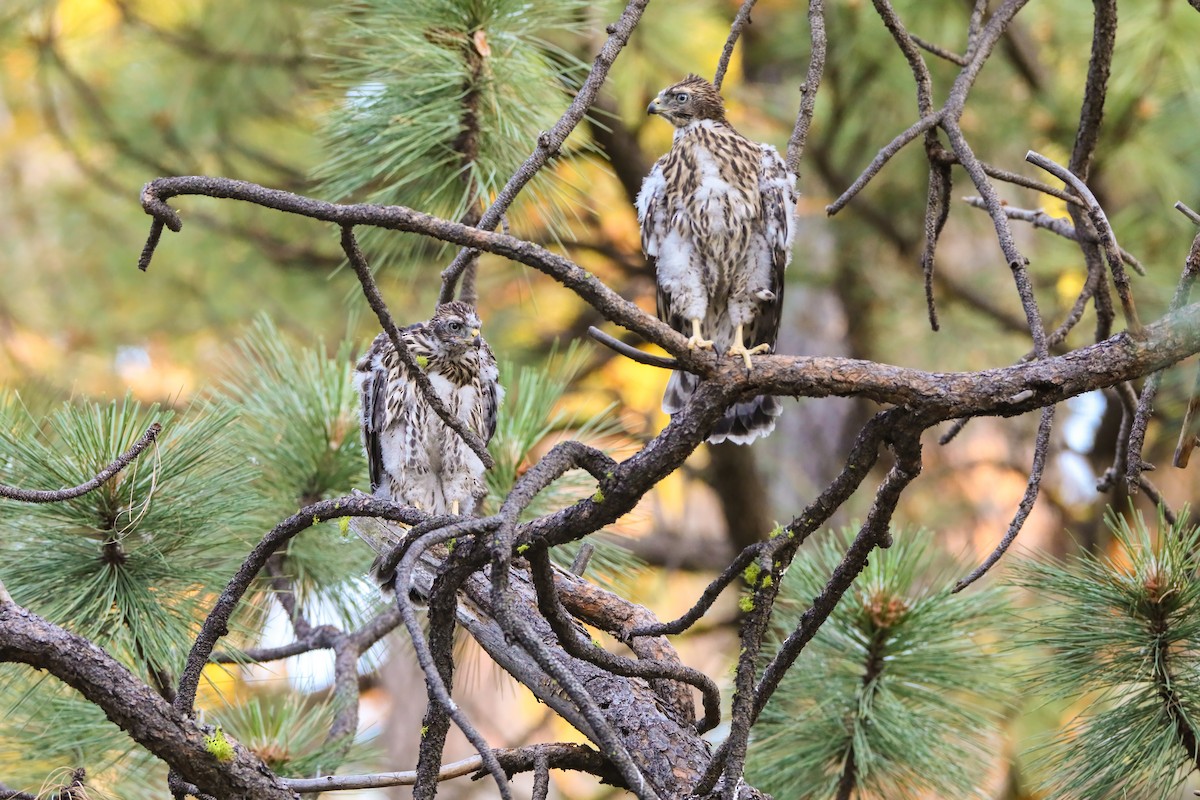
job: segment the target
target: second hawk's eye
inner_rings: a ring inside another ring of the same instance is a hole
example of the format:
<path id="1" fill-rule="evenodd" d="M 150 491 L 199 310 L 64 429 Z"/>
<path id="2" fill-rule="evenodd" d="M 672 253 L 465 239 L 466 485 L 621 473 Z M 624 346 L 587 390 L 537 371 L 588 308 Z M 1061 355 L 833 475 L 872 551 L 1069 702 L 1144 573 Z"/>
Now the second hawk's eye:
<path id="1" fill-rule="evenodd" d="M 680 93 L 675 96 L 676 101 L 682 103 L 687 101 L 689 97 L 687 93 Z"/>
<path id="2" fill-rule="evenodd" d="M 457 333 L 461 331 L 463 327 L 462 323 L 458 321 L 451 321 L 448 325 L 448 327 L 452 332 Z"/>

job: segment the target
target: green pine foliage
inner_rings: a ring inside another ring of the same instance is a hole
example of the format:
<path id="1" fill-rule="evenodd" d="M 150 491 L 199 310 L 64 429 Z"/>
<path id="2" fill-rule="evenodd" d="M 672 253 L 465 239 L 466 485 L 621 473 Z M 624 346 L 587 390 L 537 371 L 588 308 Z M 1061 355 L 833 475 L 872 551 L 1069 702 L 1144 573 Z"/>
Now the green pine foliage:
<path id="1" fill-rule="evenodd" d="M 100 709 L 63 684 L 14 665 L 5 665 L 0 671 L 3 687 L 0 691 L 0 763 L 0 772 L 6 785 L 34 794 L 46 787 L 68 783 L 70 770 L 82 764 L 87 770 L 88 797 L 97 799 L 152 800 L 162 797 L 166 771 L 163 763 L 139 748 L 129 737 L 117 730 Z"/>
<path id="2" fill-rule="evenodd" d="M 1200 583 L 1195 579 L 1200 560 L 1200 527 L 1188 523 L 1185 514 L 1173 526 L 1160 518 L 1154 534 L 1139 513 L 1131 519 L 1110 514 L 1108 523 L 1121 550 L 1111 557 L 1083 554 L 1069 564 L 1045 557 L 1020 563 L 1018 581 L 1041 597 L 1025 644 L 1045 654 L 1034 675 L 1034 687 L 1051 699 L 1079 703 L 1076 718 L 1041 749 L 1038 767 L 1051 798 L 1175 798 L 1185 776 L 1197 768 L 1200 731 Z"/>
<path id="3" fill-rule="evenodd" d="M 617 433 L 618 423 L 612 413 L 614 405 L 610 405 L 585 418 L 571 415 L 559 408 L 561 400 L 586 360 L 574 341 L 560 357 L 555 350 L 541 367 L 518 367 L 510 362 L 500 362 L 500 381 L 507 391 L 495 434 L 488 447 L 496 465 L 484 476 L 489 490 L 484 512 L 492 513 L 511 489 L 522 471 L 540 457 L 556 439 L 576 439 L 596 446 L 598 441 Z M 595 494 L 595 480 L 583 470 L 571 470 L 534 499 L 521 518 L 526 521 Z M 589 564 L 589 575 L 611 581 L 632 575 L 642 564 L 634 555 L 616 544 L 593 537 L 591 541 L 595 549 Z M 581 541 L 553 548 L 551 558 L 561 566 L 568 567 L 581 546 Z"/>
<path id="4" fill-rule="evenodd" d="M 357 393 L 350 378 L 353 362 L 351 342 L 342 342 L 332 356 L 326 355 L 324 342 L 317 342 L 315 347 L 301 347 L 286 339 L 266 315 L 258 316 L 249 333 L 236 344 L 238 356 L 221 396 L 239 411 L 245 451 L 259 464 L 258 494 L 263 502 L 262 515 L 274 521 L 300 507 L 325 498 L 342 495 L 365 482 L 365 465 L 361 449 Z"/>
<path id="5" fill-rule="evenodd" d="M 270 692 L 253 695 L 240 702 L 212 712 L 209 717 L 226 735 L 254 752 L 277 774 L 283 777 L 310 777 L 321 774 L 331 774 L 345 762 L 360 760 L 369 756 L 370 747 L 357 741 L 345 753 L 339 743 L 326 740 L 335 714 L 331 702 L 318 701 L 295 692 Z"/>
<path id="6" fill-rule="evenodd" d="M 750 752 L 748 780 L 778 798 L 833 798 L 851 763 L 855 797 L 978 797 L 977 783 L 997 738 L 1000 702 L 1005 690 L 1003 672 L 989 641 L 1006 615 L 1004 595 L 997 587 L 953 596 L 949 590 L 963 569 L 937 553 L 925 532 L 899 531 L 891 549 L 878 551 L 792 668 L 757 723 Z M 794 562 L 781 588 L 774 638 L 784 639 L 839 562 L 853 533 L 845 531 L 824 537 Z"/>
<path id="7" fill-rule="evenodd" d="M 214 400 L 214 407 L 236 410 L 242 450 L 261 470 L 251 488 L 257 499 L 254 516 L 257 537 L 302 507 L 322 499 L 349 494 L 353 488 L 367 489 L 368 481 L 361 443 L 357 392 L 351 380 L 353 362 L 351 342 L 343 342 L 330 357 L 321 341 L 314 347 L 303 347 L 287 339 L 266 316 L 260 316 L 238 345 L 232 373 Z M 281 569 L 294 580 L 297 592 L 310 614 L 318 604 L 330 607 L 349 625 L 374 611 L 374 603 L 364 602 L 357 581 L 364 573 L 371 556 L 341 533 L 337 519 L 322 523 L 292 539 L 285 550 Z"/>
<path id="8" fill-rule="evenodd" d="M 141 675 L 151 669 L 171 671 L 181 664 L 201 619 L 237 564 L 242 543 L 240 523 L 252 506 L 248 487 L 254 471 L 248 460 L 238 454 L 231 412 L 210 412 L 177 419 L 172 412 L 126 399 L 108 403 L 66 404 L 48 417 L 43 435 L 30 435 L 39 426 L 28 419 L 20 436 L 0 430 L 0 451 L 9 465 L 6 478 L 27 488 L 57 488 L 81 484 L 134 443 L 155 420 L 165 427 L 157 442 L 117 476 L 90 494 L 61 503 L 34 505 L 7 503 L 0 510 L 0 576 L 16 601 L 98 643 Z"/>
<path id="9" fill-rule="evenodd" d="M 339 16 L 344 22 L 333 60 L 333 82 L 341 93 L 340 103 L 326 124 L 327 160 L 315 171 L 325 194 L 379 203 L 407 205 L 451 219 L 462 219 L 482 202 L 485 206 L 535 147 L 539 132 L 550 128 L 570 101 L 565 90 L 576 84 L 587 70 L 557 40 L 572 42 L 587 4 L 579 0 L 371 0 L 344 5 Z M 567 187 L 544 169 L 522 195 L 540 214 L 558 218 L 580 198 L 566 202 Z M 411 238 L 390 236 L 373 244 L 393 252 L 400 242 L 415 247 L 427 246 Z"/>

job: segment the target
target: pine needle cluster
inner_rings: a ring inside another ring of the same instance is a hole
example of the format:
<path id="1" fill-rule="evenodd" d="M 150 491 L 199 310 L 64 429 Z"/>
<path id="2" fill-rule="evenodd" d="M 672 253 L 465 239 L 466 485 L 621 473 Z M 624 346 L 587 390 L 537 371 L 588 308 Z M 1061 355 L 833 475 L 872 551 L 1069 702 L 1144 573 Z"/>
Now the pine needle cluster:
<path id="1" fill-rule="evenodd" d="M 531 152 L 539 133 L 551 127 L 570 99 L 564 90 L 580 82 L 587 68 L 555 38 L 569 44 L 579 30 L 586 3 L 577 0 L 370 0 L 347 5 L 342 11 L 345 21 L 333 55 L 332 80 L 343 96 L 325 126 L 327 160 L 315 171 L 325 194 L 384 204 L 406 204 L 446 218 L 466 220 L 481 210 Z M 558 196 L 568 188 L 556 182 L 548 169 L 537 176 L 524 194 L 541 213 L 560 218 L 571 204 Z M 396 248 L 397 237 L 389 237 L 374 247 Z"/>
<path id="2" fill-rule="evenodd" d="M 995 588 L 959 595 L 949 593 L 954 579 L 963 572 L 935 551 L 926 532 L 896 532 L 894 546 L 876 553 L 786 677 L 754 729 L 748 776 L 758 787 L 780 798 L 975 796 L 998 738 L 999 710 L 1006 688 L 990 640 L 1006 615 L 1003 593 Z M 778 608 L 776 641 L 786 636 L 838 564 L 853 533 L 826 536 L 792 566 L 782 585 Z"/>
<path id="3" fill-rule="evenodd" d="M 1049 698 L 1072 703 L 1077 712 L 1072 722 L 1041 749 L 1037 765 L 1052 798 L 1164 798 L 1177 796 L 1183 778 L 1200 764 L 1200 580 L 1200 528 L 1181 515 L 1177 524 L 1168 524 L 1160 516 L 1157 532 L 1152 532 L 1141 514 L 1128 518 L 1110 514 L 1108 521 L 1120 550 L 1108 557 L 1084 553 L 1069 564 L 1046 558 L 1021 563 L 1017 582 L 1033 590 L 1041 600 L 1024 644 L 1044 654 L 1034 676 L 1034 687 Z"/>
<path id="4" fill-rule="evenodd" d="M 301 347 L 288 341 L 265 316 L 258 318 L 247 335 L 237 343 L 233 369 L 213 405 L 236 409 L 243 453 L 257 465 L 260 473 L 253 487 L 259 501 L 254 518 L 262 534 L 281 519 L 318 500 L 349 494 L 353 488 L 367 489 L 368 481 L 361 443 L 357 393 L 351 381 L 353 344 L 343 341 L 330 356 L 321 341 L 314 347 Z M 347 622 L 360 618 L 358 593 L 352 584 L 362 573 L 364 552 L 348 545 L 335 519 L 291 541 L 285 551 L 280 568 L 294 580 L 300 600 L 308 606 L 329 600 Z"/>
<path id="5" fill-rule="evenodd" d="M 238 454 L 232 410 L 179 417 L 156 406 L 144 406 L 128 398 L 108 403 L 64 404 L 42 423 L 27 417 L 14 434 L 9 428 L 0 431 L 0 449 L 7 461 L 6 479 L 28 488 L 59 488 L 83 483 L 142 436 L 152 422 L 160 422 L 164 429 L 157 442 L 123 472 L 93 492 L 66 502 L 36 505 L 8 503 L 0 510 L 0 576 L 16 601 L 52 620 L 65 621 L 78 633 L 100 644 L 142 676 L 180 666 L 212 592 L 221 588 L 238 561 L 244 532 L 239 520 L 252 509 L 252 465 Z"/>
<path id="6" fill-rule="evenodd" d="M 349 759 L 357 760 L 368 756 L 370 748 L 360 742 L 353 743 L 347 754 L 338 741 L 329 741 L 328 734 L 336 711 L 329 700 L 317 700 L 292 692 L 263 692 L 213 711 L 210 717 L 224 732 L 260 757 L 274 773 L 284 777 L 307 777 L 331 773 Z"/>

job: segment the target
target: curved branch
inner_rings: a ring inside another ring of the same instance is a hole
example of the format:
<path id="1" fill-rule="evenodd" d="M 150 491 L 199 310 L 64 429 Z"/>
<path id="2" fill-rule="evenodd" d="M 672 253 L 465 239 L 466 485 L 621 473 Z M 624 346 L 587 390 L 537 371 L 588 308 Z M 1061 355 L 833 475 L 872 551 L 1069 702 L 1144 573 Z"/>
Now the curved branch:
<path id="1" fill-rule="evenodd" d="M 620 354 L 638 363 L 665 369 L 676 369 L 679 365 L 674 358 L 664 357 L 644 352 L 613 337 L 594 326 L 589 326 L 586 333 L 594 340 Z"/>
<path id="2" fill-rule="evenodd" d="M 1031 150 L 1025 156 L 1027 161 L 1049 172 L 1064 181 L 1084 200 L 1091 220 L 1101 241 L 1103 251 L 1109 264 L 1129 329 L 1136 334 L 1140 332 L 1142 328 L 1132 296 L 1119 245 L 1105 213 L 1094 195 L 1082 179 L 1070 171 L 1042 155 Z"/>
<path id="3" fill-rule="evenodd" d="M 240 180 L 202 176 L 177 176 L 154 179 L 143 188 L 140 200 L 146 213 L 174 232 L 182 230 L 182 219 L 165 201 L 178 196 L 195 195 L 244 201 L 267 208 L 336 224 L 343 227 L 363 225 L 415 233 L 443 241 L 500 255 L 544 273 L 575 293 L 607 319 L 662 347 L 679 360 L 680 367 L 702 374 L 709 374 L 718 360 L 712 353 L 687 349 L 686 338 L 619 295 L 594 276 L 568 259 L 530 242 L 443 219 L 402 206 L 385 206 L 369 204 L 334 204 Z M 139 269 L 146 270 L 154 251 L 153 242 L 148 240 L 138 264 Z"/>
<path id="4" fill-rule="evenodd" d="M 228 621 L 256 575 L 262 570 L 270 556 L 297 534 L 321 521 L 346 516 L 369 516 L 415 525 L 422 521 L 426 515 L 409 507 L 375 497 L 360 495 L 323 500 L 308 506 L 276 525 L 252 550 L 220 596 L 205 621 L 190 651 L 179 681 L 174 707 L 182 713 L 191 714 L 202 670 L 218 640 L 228 632 Z"/>
<path id="5" fill-rule="evenodd" d="M 960 592 L 983 576 L 1006 552 L 1022 528 L 1039 494 L 1043 472 L 1049 448 L 1049 439 L 1056 406 L 1047 406 L 1043 410 L 1036 437 L 1034 448 L 1034 455 L 1024 495 L 1005 535 L 993 551 L 980 566 L 958 582 L 952 589 L 953 593 Z"/>
<path id="6" fill-rule="evenodd" d="M 713 82 L 714 87 L 719 91 L 721 87 L 731 59 L 735 45 L 746 26 L 751 23 L 750 14 L 757 0 L 743 0 L 738 12 L 732 24 L 715 72 Z"/>
<path id="7" fill-rule="evenodd" d="M 92 491 L 105 483 L 135 460 L 157 437 L 163 428 L 157 422 L 151 424 L 139 440 L 116 459 L 98 473 L 91 480 L 74 487 L 56 490 L 29 490 L 0 484 L 0 497 L 28 503 L 49 503 L 60 502 L 79 497 Z"/>
<path id="8" fill-rule="evenodd" d="M 702 733 L 715 728 L 720 722 L 720 693 L 715 683 L 708 676 L 677 661 L 673 663 L 655 659 L 630 659 L 609 652 L 589 641 L 584 641 L 584 636 L 559 599 L 552 566 L 545 550 L 539 549 L 528 552 L 533 582 L 537 592 L 538 607 L 554 631 L 564 650 L 573 657 L 588 661 L 615 675 L 675 681 L 695 687 L 702 695 L 705 717 L 697 724 L 697 730 Z"/>
<path id="9" fill-rule="evenodd" d="M 757 542 L 743 549 L 734 559 L 703 591 L 694 605 L 681 616 L 674 620 L 642 628 L 636 628 L 628 635 L 632 637 L 670 635 L 682 633 L 702 618 L 716 601 L 725 588 L 738 578 L 765 546 L 764 542 Z"/>

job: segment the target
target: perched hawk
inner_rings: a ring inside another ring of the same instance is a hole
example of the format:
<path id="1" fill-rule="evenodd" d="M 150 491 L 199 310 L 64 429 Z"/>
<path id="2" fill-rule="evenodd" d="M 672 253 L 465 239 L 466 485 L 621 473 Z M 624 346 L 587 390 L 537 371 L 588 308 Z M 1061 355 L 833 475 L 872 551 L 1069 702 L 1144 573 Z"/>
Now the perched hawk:
<path id="1" fill-rule="evenodd" d="M 752 354 L 772 351 L 779 329 L 785 269 L 791 258 L 796 200 L 795 179 L 774 147 L 746 139 L 726 121 L 722 98 L 714 86 L 700 76 L 691 75 L 662 91 L 646 110 L 669 121 L 676 128 L 671 150 L 658 160 L 644 182 L 636 202 L 643 249 L 656 274 L 658 317 L 689 337 L 689 348 L 713 349 L 742 357 L 749 369 Z M 782 409 L 776 397 L 762 396 L 730 407 L 707 441 L 714 443 L 729 441 L 743 445 L 771 432 Z M 663 410 L 671 415 L 682 409 L 698 383 L 695 375 L 676 371 L 669 380 L 663 402 Z"/>
<path id="2" fill-rule="evenodd" d="M 372 493 L 435 514 L 473 514 L 485 493 L 483 463 L 459 436 L 442 422 L 407 372 L 386 333 L 380 333 L 356 366 L 355 382 L 361 393 L 363 438 L 369 466 Z M 493 354 L 480 335 L 481 322 L 471 305 L 456 301 L 438 306 L 431 320 L 406 327 L 401 333 L 410 351 L 447 407 L 486 443 L 494 433 L 503 390 L 498 383 L 498 368 Z"/>

